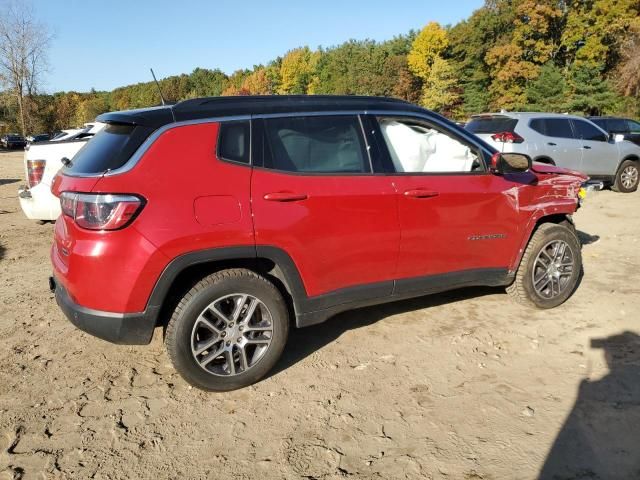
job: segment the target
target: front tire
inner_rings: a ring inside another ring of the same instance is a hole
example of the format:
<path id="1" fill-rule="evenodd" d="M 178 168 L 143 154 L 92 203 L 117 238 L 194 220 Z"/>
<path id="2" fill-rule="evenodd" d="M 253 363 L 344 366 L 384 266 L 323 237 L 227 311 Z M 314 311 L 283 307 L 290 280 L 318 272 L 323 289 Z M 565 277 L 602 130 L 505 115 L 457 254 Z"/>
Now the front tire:
<path id="1" fill-rule="evenodd" d="M 289 324 L 288 312 L 285 302 L 277 288 L 263 277 L 250 270 L 242 269 L 228 269 L 209 275 L 196 284 L 182 299 L 177 306 L 167 327 L 165 339 L 167 351 L 175 368 L 188 383 L 203 390 L 214 391 L 227 391 L 245 387 L 258 381 L 273 367 L 281 355 L 287 339 Z"/>
<path id="2" fill-rule="evenodd" d="M 630 193 L 637 190 L 640 178 L 639 171 L 639 162 L 631 160 L 624 160 L 622 163 L 616 175 L 612 190 L 623 193 Z"/>
<path id="3" fill-rule="evenodd" d="M 576 288 L 582 272 L 582 264 L 580 243 L 574 229 L 563 225 L 548 223 L 544 223 L 535 231 L 530 240 L 523 256 L 514 281 L 507 289 L 510 296 L 519 303 L 543 309 L 553 308 L 562 304 L 572 295 Z"/>

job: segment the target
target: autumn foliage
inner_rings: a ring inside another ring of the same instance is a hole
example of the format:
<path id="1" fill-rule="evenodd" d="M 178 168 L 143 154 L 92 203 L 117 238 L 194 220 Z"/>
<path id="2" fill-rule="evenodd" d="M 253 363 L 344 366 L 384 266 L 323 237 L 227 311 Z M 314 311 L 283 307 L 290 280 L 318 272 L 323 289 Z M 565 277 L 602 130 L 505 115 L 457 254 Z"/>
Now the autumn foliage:
<path id="1" fill-rule="evenodd" d="M 227 74 L 221 71 L 199 68 L 188 74 L 165 78 L 160 82 L 165 97 L 173 101 L 201 96 L 277 94 L 348 94 L 393 96 L 417 103 L 459 120 L 482 111 L 503 109 L 516 110 L 566 111 L 588 114 L 613 113 L 640 116 L 640 1 L 629 0 L 486 0 L 485 5 L 471 14 L 469 18 L 453 26 L 444 26 L 429 21 L 420 32 L 411 31 L 387 41 L 351 40 L 335 47 L 312 49 L 306 46 L 292 49 L 267 64 Z M 158 91 L 152 81 L 118 88 L 110 92 L 70 92 L 28 96 L 26 107 L 30 131 L 51 131 L 81 124 L 106 111 L 151 106 L 159 103 Z M 11 126 L 18 126 L 17 108 L 10 95 L 1 94 L 3 122 Z"/>

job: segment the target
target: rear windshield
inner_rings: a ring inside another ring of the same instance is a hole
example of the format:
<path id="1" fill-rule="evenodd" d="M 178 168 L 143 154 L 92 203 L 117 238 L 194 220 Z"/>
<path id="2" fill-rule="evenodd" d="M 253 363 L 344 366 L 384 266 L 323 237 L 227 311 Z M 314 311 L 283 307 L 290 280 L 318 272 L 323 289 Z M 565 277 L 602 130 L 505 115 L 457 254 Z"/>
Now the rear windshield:
<path id="1" fill-rule="evenodd" d="M 65 174 L 95 174 L 117 169 L 123 166 L 153 130 L 147 127 L 119 124 L 108 124 L 105 128 L 94 136 L 78 152 L 72 159 L 71 165 L 65 169 Z"/>
<path id="2" fill-rule="evenodd" d="M 476 134 L 489 134 L 503 132 L 513 132 L 518 121 L 519 120 L 504 116 L 489 116 L 485 117 L 473 117 L 469 123 L 464 127 L 466 130 Z"/>

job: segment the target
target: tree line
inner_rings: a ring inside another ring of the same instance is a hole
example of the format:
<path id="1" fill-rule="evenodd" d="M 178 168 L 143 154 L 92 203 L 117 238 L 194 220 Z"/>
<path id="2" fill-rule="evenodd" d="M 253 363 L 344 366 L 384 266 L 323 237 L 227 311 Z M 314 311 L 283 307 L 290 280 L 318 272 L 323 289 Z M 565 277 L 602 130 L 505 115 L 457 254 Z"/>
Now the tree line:
<path id="1" fill-rule="evenodd" d="M 454 119 L 464 119 L 475 113 L 504 109 L 640 116 L 640 0 L 486 0 L 484 5 L 468 18 L 451 27 L 429 22 L 421 31 L 411 31 L 387 41 L 353 40 L 327 48 L 298 47 L 265 64 L 227 74 L 218 69 L 197 68 L 193 72 L 159 80 L 166 100 L 173 101 L 203 96 L 277 94 L 354 94 L 398 97 L 440 112 Z M 57 130 L 91 121 L 101 112 L 151 106 L 159 103 L 158 89 L 152 81 L 117 88 L 112 91 L 68 92 L 42 94 L 33 89 L 18 91 L 5 81 L 5 91 L 0 95 L 1 115 L 10 128 L 32 132 Z"/>

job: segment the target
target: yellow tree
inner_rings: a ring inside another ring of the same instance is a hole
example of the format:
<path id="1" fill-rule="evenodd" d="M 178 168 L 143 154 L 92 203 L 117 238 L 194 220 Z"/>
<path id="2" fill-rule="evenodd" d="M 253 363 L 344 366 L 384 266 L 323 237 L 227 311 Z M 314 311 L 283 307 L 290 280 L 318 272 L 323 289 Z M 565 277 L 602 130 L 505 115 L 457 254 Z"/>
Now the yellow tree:
<path id="1" fill-rule="evenodd" d="M 487 51 L 485 58 L 486 64 L 490 66 L 493 78 L 489 90 L 494 108 L 518 109 L 523 107 L 526 103 L 525 87 L 531 81 L 536 79 L 542 65 L 551 59 L 559 47 L 557 40 L 554 35 L 562 16 L 562 12 L 558 7 L 557 0 L 520 0 L 515 7 L 512 34 Z"/>
<path id="2" fill-rule="evenodd" d="M 449 60 L 442 57 L 449 43 L 446 30 L 436 22 L 431 22 L 425 26 L 412 43 L 412 47 L 407 57 L 407 62 L 409 70 L 422 81 L 422 87 L 421 104 L 428 108 L 449 113 L 450 108 L 460 99 L 457 87 L 458 82 L 454 69 Z"/>
<path id="3" fill-rule="evenodd" d="M 577 66 L 585 64 L 607 70 L 612 66 L 612 59 L 615 59 L 627 32 L 636 24 L 640 15 L 640 3 L 636 0 L 618 0 L 614 2 L 610 0 L 597 0 L 586 2 L 582 0 L 570 0 L 568 4 L 568 10 L 565 27 L 562 34 L 562 44 L 569 56 L 568 62 L 574 61 Z"/>
<path id="4" fill-rule="evenodd" d="M 429 77 L 431 66 L 436 58 L 447 48 L 448 44 L 447 32 L 436 22 L 430 22 L 420 32 L 413 42 L 412 47 L 407 57 L 408 67 L 413 74 L 424 81 Z"/>
<path id="5" fill-rule="evenodd" d="M 295 49 L 288 52 L 283 58 L 280 67 L 280 85 L 278 89 L 278 93 L 283 94 L 302 94 L 307 93 L 309 87 L 312 83 L 316 68 L 318 57 L 317 53 L 312 52 L 307 46 Z"/>
<path id="6" fill-rule="evenodd" d="M 242 85 L 242 89 L 248 91 L 252 95 L 265 95 L 274 93 L 272 85 L 265 68 L 260 67 L 246 77 Z"/>

